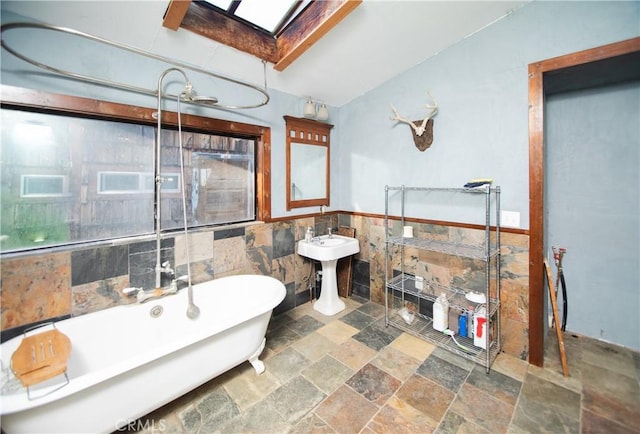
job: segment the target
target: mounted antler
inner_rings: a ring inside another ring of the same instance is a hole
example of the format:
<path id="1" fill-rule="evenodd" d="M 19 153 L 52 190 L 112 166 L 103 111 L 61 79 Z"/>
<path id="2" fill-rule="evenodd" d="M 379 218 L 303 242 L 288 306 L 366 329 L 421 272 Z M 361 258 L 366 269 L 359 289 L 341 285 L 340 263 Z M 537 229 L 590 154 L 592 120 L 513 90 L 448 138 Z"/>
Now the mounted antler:
<path id="1" fill-rule="evenodd" d="M 438 109 L 438 105 L 430 92 L 427 93 L 433 102 L 433 105 L 427 104 L 426 107 L 431 112 L 421 121 L 411 121 L 402 117 L 393 105 L 390 106 L 396 115 L 390 119 L 409 124 L 413 130 L 413 137 L 415 145 L 420 151 L 424 151 L 430 147 L 433 141 L 433 119 L 431 119 L 436 113 Z M 415 124 L 422 122 L 419 126 Z"/>
<path id="2" fill-rule="evenodd" d="M 431 111 L 422 121 L 421 125 L 417 126 L 414 122 L 402 117 L 397 110 L 392 104 L 391 107 L 395 114 L 395 116 L 389 119 L 409 124 L 413 129 L 417 136 L 422 136 L 426 129 L 427 123 L 437 112 L 438 108 L 437 102 L 433 97 L 430 92 L 427 93 L 433 102 L 433 106 L 428 104 L 425 107 Z"/>

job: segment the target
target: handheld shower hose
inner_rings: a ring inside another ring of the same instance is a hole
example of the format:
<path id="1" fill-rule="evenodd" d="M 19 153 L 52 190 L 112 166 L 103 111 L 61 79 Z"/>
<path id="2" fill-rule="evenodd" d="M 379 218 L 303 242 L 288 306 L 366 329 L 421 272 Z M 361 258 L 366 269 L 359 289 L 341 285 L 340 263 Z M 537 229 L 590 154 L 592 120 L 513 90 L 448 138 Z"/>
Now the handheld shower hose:
<path id="1" fill-rule="evenodd" d="M 188 300 L 187 317 L 191 319 L 197 318 L 200 314 L 200 310 L 193 300 L 193 292 L 190 267 L 189 242 L 186 205 L 186 190 L 184 165 L 183 146 L 180 109 L 180 97 L 177 97 L 178 128 L 180 163 L 182 190 L 182 198 L 183 216 L 185 239 L 185 250 L 187 267 L 188 285 Z M 191 89 L 191 85 L 188 81 L 188 88 Z"/>

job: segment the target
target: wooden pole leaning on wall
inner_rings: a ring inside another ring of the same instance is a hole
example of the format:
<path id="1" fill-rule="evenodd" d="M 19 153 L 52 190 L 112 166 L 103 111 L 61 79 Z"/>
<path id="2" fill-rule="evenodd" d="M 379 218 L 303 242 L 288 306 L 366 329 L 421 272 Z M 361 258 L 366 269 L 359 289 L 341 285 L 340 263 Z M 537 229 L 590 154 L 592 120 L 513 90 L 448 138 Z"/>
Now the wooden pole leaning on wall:
<path id="1" fill-rule="evenodd" d="M 556 332 L 563 371 L 564 377 L 569 377 L 569 373 L 568 368 L 564 343 L 558 312 L 556 294 L 551 269 L 548 261 L 545 257 L 544 264 L 551 301 Z"/>
<path id="2" fill-rule="evenodd" d="M 337 269 L 338 291 L 340 297 L 349 298 L 352 292 L 352 267 L 353 255 L 339 259 L 337 263 Z M 338 235 L 340 235 L 355 238 L 355 228 L 340 226 L 338 229 Z"/>

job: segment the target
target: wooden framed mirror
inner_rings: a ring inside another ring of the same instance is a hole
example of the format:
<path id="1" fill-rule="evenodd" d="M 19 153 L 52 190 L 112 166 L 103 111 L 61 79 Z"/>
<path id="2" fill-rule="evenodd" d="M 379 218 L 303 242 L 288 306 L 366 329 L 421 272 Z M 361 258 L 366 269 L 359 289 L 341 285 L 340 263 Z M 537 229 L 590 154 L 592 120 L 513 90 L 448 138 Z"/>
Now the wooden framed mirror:
<path id="1" fill-rule="evenodd" d="M 334 125 L 319 122 L 309 119 L 284 116 L 286 124 L 286 209 L 314 206 L 328 206 L 330 194 L 330 132 Z"/>

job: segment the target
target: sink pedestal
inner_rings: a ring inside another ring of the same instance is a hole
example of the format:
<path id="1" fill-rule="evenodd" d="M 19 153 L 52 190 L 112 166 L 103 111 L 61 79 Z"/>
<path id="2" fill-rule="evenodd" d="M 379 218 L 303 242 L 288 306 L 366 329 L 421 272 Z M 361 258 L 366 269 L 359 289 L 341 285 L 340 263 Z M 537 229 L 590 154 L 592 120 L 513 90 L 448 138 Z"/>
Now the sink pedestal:
<path id="1" fill-rule="evenodd" d="M 345 305 L 338 295 L 336 267 L 338 259 L 358 253 L 360 251 L 357 239 L 338 235 L 328 235 L 324 236 L 316 237 L 311 240 L 299 240 L 298 245 L 297 252 L 302 256 L 321 262 L 323 270 L 323 275 L 320 298 L 312 305 L 315 310 L 327 316 L 332 316 L 345 309 Z"/>
<path id="2" fill-rule="evenodd" d="M 321 261 L 323 271 L 322 276 L 321 294 L 318 300 L 314 303 L 313 308 L 317 311 L 327 316 L 332 316 L 345 309 L 345 303 L 339 298 L 337 284 L 337 276 L 336 271 L 337 259 L 333 260 L 329 260 Z"/>

